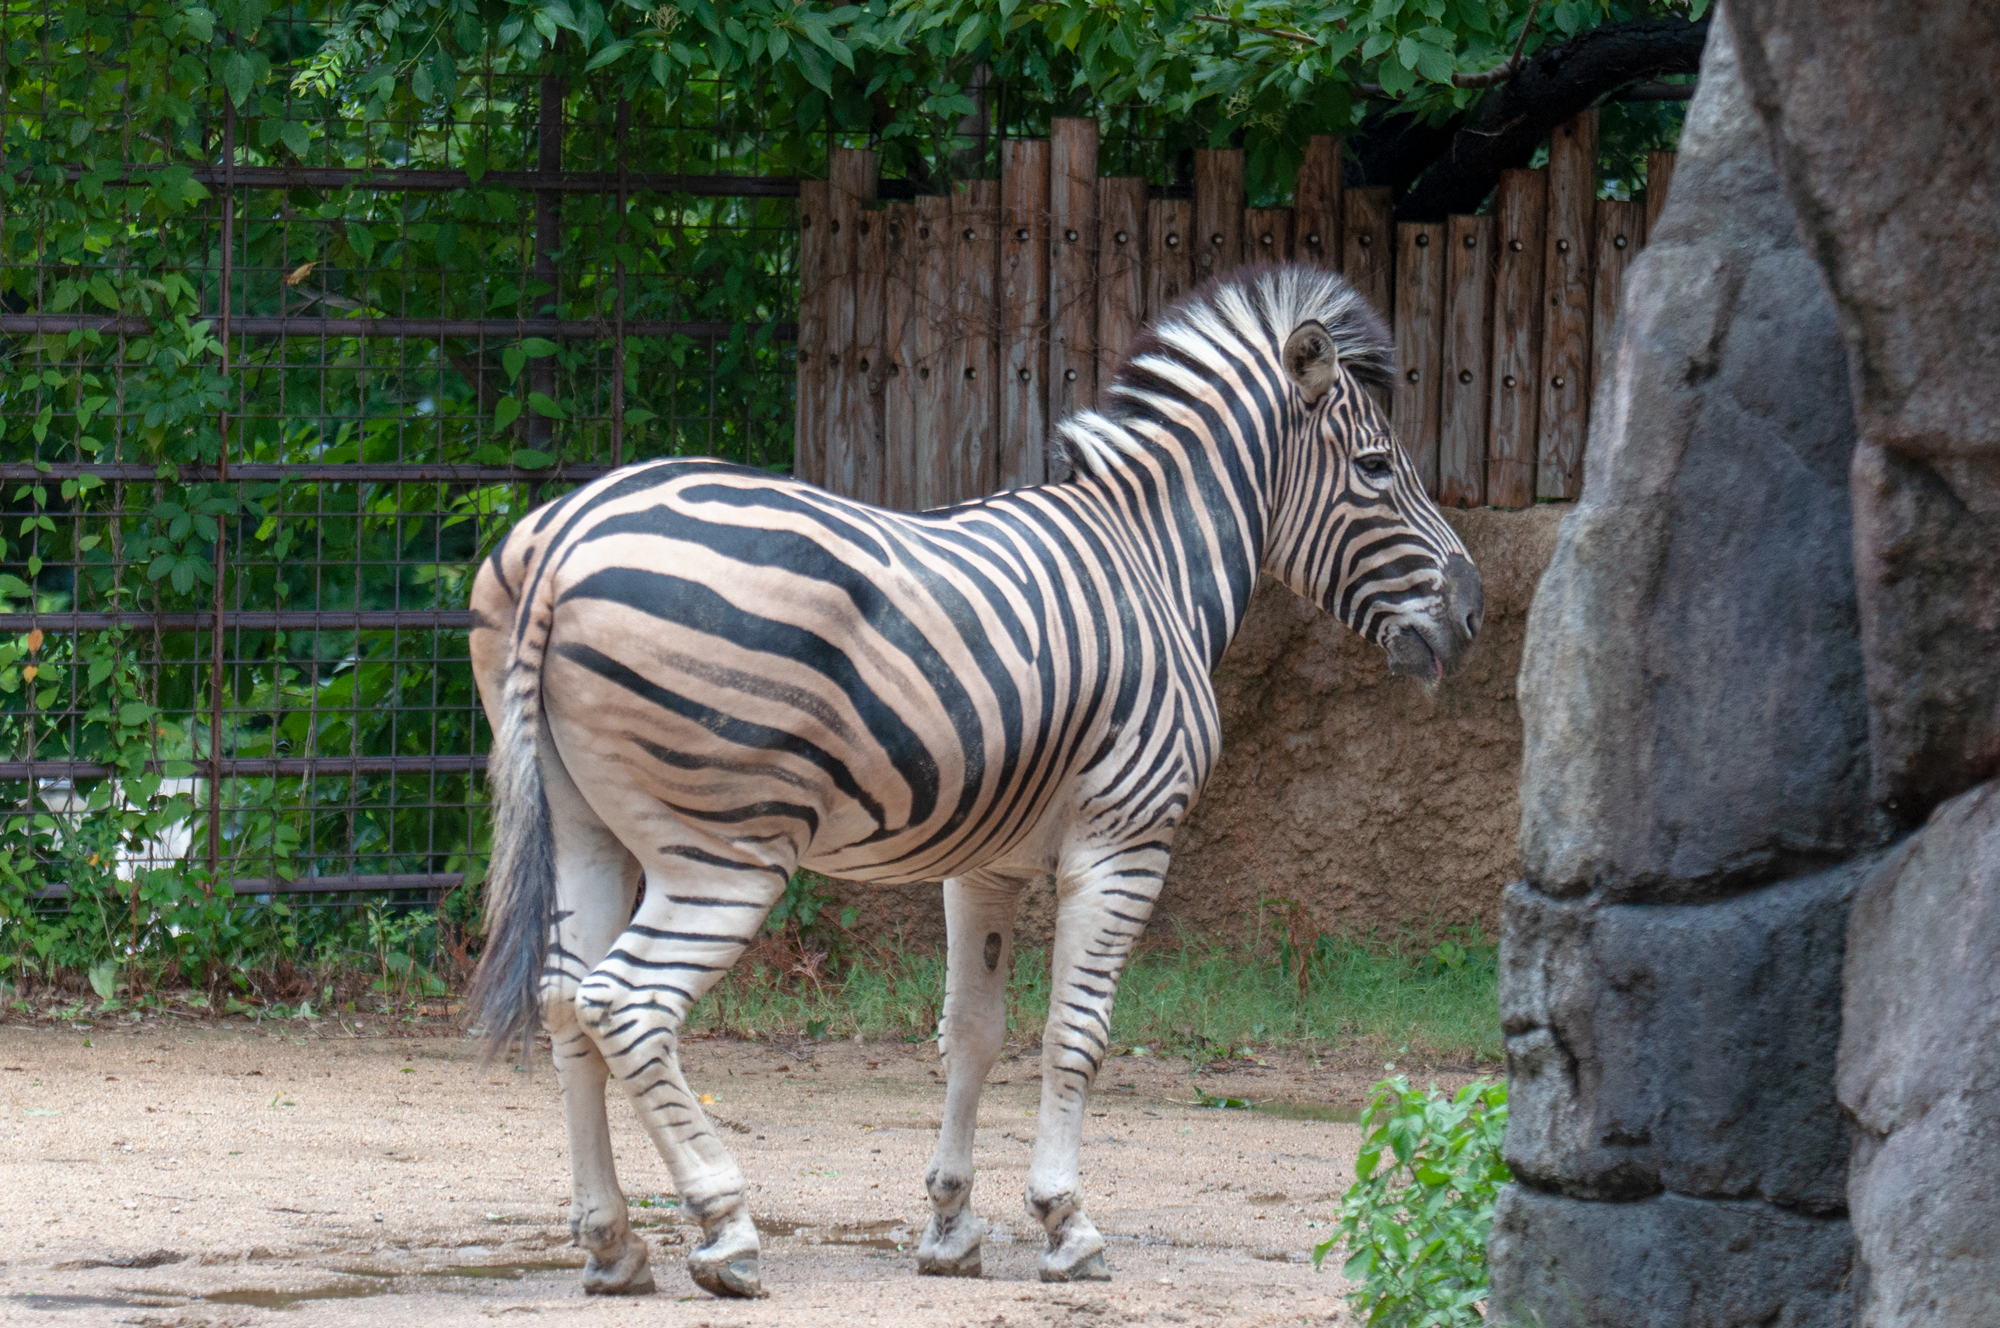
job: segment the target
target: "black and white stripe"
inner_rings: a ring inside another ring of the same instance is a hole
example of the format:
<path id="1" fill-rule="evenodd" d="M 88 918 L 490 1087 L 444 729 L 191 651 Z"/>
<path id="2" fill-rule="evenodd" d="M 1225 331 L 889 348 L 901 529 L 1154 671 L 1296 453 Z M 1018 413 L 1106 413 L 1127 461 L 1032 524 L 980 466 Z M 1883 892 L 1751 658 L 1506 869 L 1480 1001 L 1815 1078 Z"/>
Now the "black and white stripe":
<path id="1" fill-rule="evenodd" d="M 933 1272 L 977 1266 L 977 1222 L 969 1216 L 970 1106 L 997 1046 L 990 1028 L 1021 885 L 1054 871 L 1061 899 L 1031 1204 L 1050 1226 L 1045 1276 L 1090 1275 L 1102 1244 L 1076 1201 L 1076 1147 L 1084 1097 L 1105 1051 L 1115 982 L 1158 897 L 1176 830 L 1216 761 L 1220 733 L 1209 673 L 1239 624 L 1261 570 L 1325 606 L 1429 686 L 1456 666 L 1480 626 L 1479 580 L 1455 534 L 1430 502 L 1367 389 L 1386 380 L 1390 353 L 1379 321 L 1337 275 L 1301 268 L 1257 268 L 1208 285 L 1151 329 L 1120 370 L 1105 409 L 1064 420 L 1056 436 L 1072 477 L 925 514 L 887 512 L 761 472 L 708 460 L 660 460 L 618 472 L 524 519 L 478 577 L 474 658 L 495 731 L 496 832 L 488 899 L 494 921 L 477 994 L 496 1038 L 531 1030 L 539 1006 L 579 1062 L 596 1053 L 633 1092 L 710 1240 L 693 1255 L 698 1278 L 715 1291 L 754 1291 L 756 1245 L 741 1207 L 742 1181 L 681 1079 L 673 1039 L 688 1009 L 736 959 L 796 868 L 882 883 L 945 880 L 952 930 L 945 1032 L 954 1103 L 929 1180 L 937 1210 L 925 1246 Z"/>

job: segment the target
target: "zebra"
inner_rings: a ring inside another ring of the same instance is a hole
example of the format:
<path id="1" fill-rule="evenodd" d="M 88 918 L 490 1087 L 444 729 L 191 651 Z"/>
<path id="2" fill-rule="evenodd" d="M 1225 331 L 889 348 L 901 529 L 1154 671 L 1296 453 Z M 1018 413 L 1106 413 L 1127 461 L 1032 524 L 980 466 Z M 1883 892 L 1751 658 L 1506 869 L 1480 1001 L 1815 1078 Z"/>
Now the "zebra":
<path id="1" fill-rule="evenodd" d="M 1087 1093 L 1108 1051 L 1114 988 L 1160 893 L 1175 835 L 1216 761 L 1221 733 L 1210 673 L 1240 623 L 1261 570 L 1385 649 L 1389 671 L 1432 687 L 1462 663 L 1484 617 L 1480 577 L 1370 395 L 1389 381 L 1392 352 L 1380 319 L 1340 276 L 1311 268 L 1259 266 L 1207 282 L 1140 336 L 1098 410 L 1071 415 L 1053 431 L 1069 477 L 919 514 L 878 509 L 769 472 L 711 459 L 664 459 L 621 468 L 526 516 L 482 565 L 473 592 L 472 662 L 492 730 L 493 843 L 487 880 L 488 936 L 471 999 L 495 1050 L 549 1031 L 573 1156 L 572 1224 L 588 1293 L 642 1293 L 654 1285 L 613 1169 L 604 1090 L 614 1074 L 634 1102 L 703 1238 L 688 1255 L 693 1281 L 717 1296 L 762 1296 L 758 1239 L 741 1173 L 681 1075 L 676 1038 L 689 1009 L 741 956 L 796 869 L 880 884 L 943 881 L 948 981 L 938 1043 L 948 1071 L 943 1125 L 924 1180 L 932 1207 L 916 1258 L 919 1273 L 979 1276 L 984 1222 L 971 1208 L 973 1127 L 982 1084 L 1001 1051 L 1014 918 L 1025 887 L 1053 874 L 1058 899 L 1039 1117 L 1025 1201 L 1048 1235 L 1038 1271 L 1046 1282 L 1108 1278 L 1103 1239 L 1081 1201 L 1078 1154 Z"/>

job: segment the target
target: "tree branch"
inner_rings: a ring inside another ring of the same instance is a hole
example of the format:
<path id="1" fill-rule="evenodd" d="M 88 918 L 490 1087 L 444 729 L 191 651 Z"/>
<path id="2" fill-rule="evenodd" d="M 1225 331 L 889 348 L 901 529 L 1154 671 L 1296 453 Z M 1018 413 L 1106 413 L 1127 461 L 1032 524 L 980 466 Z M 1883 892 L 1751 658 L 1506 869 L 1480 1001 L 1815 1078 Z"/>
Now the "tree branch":
<path id="1" fill-rule="evenodd" d="M 1486 96 L 1455 133 L 1446 149 L 1425 169 L 1395 210 L 1398 221 L 1442 221 L 1447 214 L 1473 212 L 1495 186 L 1503 169 L 1524 166 L 1550 131 L 1612 92 L 1640 80 L 1697 72 L 1710 19 L 1695 22 L 1674 18 L 1640 20 L 1596 28 L 1531 58 L 1510 81 Z"/>
<path id="2" fill-rule="evenodd" d="M 1247 23 L 1222 15 L 1204 13 L 1191 16 L 1197 21 L 1228 26 L 1309 46 L 1318 45 L 1317 39 L 1298 31 Z"/>

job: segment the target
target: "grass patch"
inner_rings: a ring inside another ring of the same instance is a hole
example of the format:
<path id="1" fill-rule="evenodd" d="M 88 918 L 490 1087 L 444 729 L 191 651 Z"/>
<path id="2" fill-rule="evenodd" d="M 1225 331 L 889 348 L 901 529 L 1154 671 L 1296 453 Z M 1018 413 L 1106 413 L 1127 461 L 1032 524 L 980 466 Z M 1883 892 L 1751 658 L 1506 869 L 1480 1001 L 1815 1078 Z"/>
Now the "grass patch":
<path id="1" fill-rule="evenodd" d="M 1471 944 L 1448 942 L 1421 953 L 1319 937 L 1300 971 L 1293 955 L 1185 938 L 1143 950 L 1126 969 L 1114 1009 L 1113 1038 L 1119 1050 L 1138 1048 L 1203 1059 L 1238 1055 L 1251 1048 L 1287 1048 L 1317 1052 L 1371 1045 L 1448 1061 L 1491 1060 L 1501 1053 L 1493 948 L 1474 937 Z M 929 1039 L 935 1035 L 944 993 L 944 958 L 877 945 L 829 975 L 813 953 L 773 945 L 750 955 L 694 1010 L 689 1023 L 695 1031 L 762 1039 L 783 1036 Z M 1047 952 L 1032 947 L 1016 952 L 1007 1000 L 1010 1039 L 1033 1040 L 1047 1015 L 1049 981 Z"/>

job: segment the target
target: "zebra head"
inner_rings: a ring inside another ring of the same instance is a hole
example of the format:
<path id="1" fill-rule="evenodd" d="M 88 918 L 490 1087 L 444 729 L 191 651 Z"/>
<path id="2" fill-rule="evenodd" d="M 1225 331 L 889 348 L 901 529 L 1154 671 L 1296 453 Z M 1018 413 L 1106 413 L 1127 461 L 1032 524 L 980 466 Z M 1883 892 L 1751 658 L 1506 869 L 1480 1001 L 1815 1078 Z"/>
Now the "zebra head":
<path id="1" fill-rule="evenodd" d="M 1377 315 L 1342 278 L 1314 268 L 1265 270 L 1238 287 L 1259 310 L 1290 403 L 1278 410 L 1269 533 L 1263 568 L 1301 596 L 1324 606 L 1351 629 L 1386 650 L 1391 674 L 1413 675 L 1429 688 L 1459 668 L 1484 622 L 1481 578 L 1460 539 L 1429 496 L 1370 388 L 1387 389 L 1393 373 L 1392 344 Z"/>

